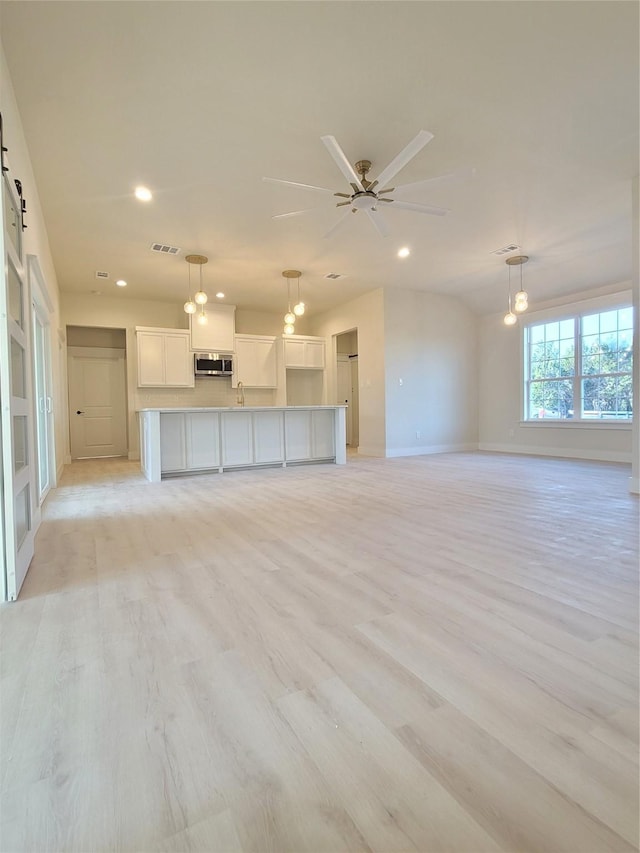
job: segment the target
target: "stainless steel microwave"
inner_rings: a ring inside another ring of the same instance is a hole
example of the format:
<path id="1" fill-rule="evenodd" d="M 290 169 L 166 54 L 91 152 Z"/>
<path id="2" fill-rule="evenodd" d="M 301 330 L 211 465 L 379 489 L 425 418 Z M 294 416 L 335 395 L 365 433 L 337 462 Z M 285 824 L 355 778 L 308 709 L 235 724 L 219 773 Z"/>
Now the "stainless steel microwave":
<path id="1" fill-rule="evenodd" d="M 194 371 L 196 376 L 231 376 L 233 372 L 233 365 L 232 356 L 228 354 L 208 353 L 196 353 L 194 356 Z"/>

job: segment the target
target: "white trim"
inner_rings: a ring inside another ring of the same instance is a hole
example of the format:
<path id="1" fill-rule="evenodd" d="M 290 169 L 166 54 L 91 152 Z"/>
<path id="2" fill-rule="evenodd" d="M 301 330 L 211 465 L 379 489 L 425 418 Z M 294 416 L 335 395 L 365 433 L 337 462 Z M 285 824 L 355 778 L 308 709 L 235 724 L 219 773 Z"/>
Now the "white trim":
<path id="1" fill-rule="evenodd" d="M 597 419 L 592 420 L 582 419 L 549 419 L 538 420 L 534 419 L 520 421 L 519 425 L 523 428 L 540 428 L 547 429 L 551 428 L 568 429 L 584 429 L 588 430 L 599 429 L 618 431 L 631 431 L 633 424 L 632 420 L 617 421 L 613 420 Z"/>
<path id="2" fill-rule="evenodd" d="M 386 454 L 386 458 L 393 458 L 410 456 L 425 455 L 454 452 L 469 452 L 478 450 L 478 445 L 475 443 L 464 443 L 466 444 L 435 445 L 415 447 L 387 449 Z"/>
<path id="3" fill-rule="evenodd" d="M 602 310 L 612 310 L 630 306 L 632 302 L 632 293 L 630 289 L 626 289 L 594 297 L 579 299 L 536 311 L 529 312 L 521 316 L 522 328 L 534 324 L 548 320 L 552 321 L 572 318 L 576 316 L 582 316 L 592 312 L 596 313 Z"/>
<path id="4" fill-rule="evenodd" d="M 586 450 L 571 448 L 560 448 L 505 444 L 485 443 L 481 442 L 478 447 L 479 451 L 493 452 L 544 457 L 544 456 L 619 463 L 631 464 L 632 458 L 630 452 Z"/>
<path id="5" fill-rule="evenodd" d="M 359 455 L 381 458 L 385 458 L 385 451 L 384 447 L 375 447 L 362 445 L 358 445 L 358 451 Z"/>
<path id="6" fill-rule="evenodd" d="M 629 477 L 629 492 L 632 494 L 640 495 L 640 478 L 636 477 Z"/>

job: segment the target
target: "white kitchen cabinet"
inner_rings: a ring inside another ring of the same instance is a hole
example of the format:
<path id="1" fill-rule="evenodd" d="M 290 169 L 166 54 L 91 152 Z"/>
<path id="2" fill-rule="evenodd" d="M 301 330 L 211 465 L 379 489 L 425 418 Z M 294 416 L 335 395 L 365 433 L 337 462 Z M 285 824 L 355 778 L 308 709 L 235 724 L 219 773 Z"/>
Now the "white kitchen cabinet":
<path id="1" fill-rule="evenodd" d="M 254 464 L 258 465 L 270 463 L 283 462 L 284 456 L 283 411 L 272 411 L 266 410 L 254 414 L 253 426 L 254 454 L 253 458 Z"/>
<path id="2" fill-rule="evenodd" d="M 187 469 L 185 422 L 186 415 L 180 412 L 174 413 L 164 413 L 160 420 L 160 433 L 161 465 L 162 472 L 170 473 Z"/>
<path id="3" fill-rule="evenodd" d="M 185 416 L 186 452 L 186 466 L 188 470 L 208 469 L 220 467 L 220 435 L 219 414 L 214 412 L 192 412 Z"/>
<path id="4" fill-rule="evenodd" d="M 136 327 L 137 345 L 138 387 L 194 387 L 193 357 L 191 352 L 189 332 L 185 330 Z"/>
<path id="5" fill-rule="evenodd" d="M 287 462 L 291 462 L 304 460 L 327 459 L 335 457 L 335 450 L 334 411 L 327 409 L 308 409 L 285 410 L 285 457 Z"/>
<path id="6" fill-rule="evenodd" d="M 235 388 L 240 380 L 246 388 L 275 388 L 277 384 L 276 340 L 275 336 L 235 335 L 235 351 L 233 385 Z"/>
<path id="7" fill-rule="evenodd" d="M 340 464 L 346 463 L 345 406 L 329 407 L 283 407 L 156 409 L 139 409 L 142 471 L 151 482 L 159 482 L 163 476 L 192 471 L 221 471 L 228 469 L 269 465 L 282 465 L 330 460 Z"/>
<path id="8" fill-rule="evenodd" d="M 221 412 L 222 466 L 240 466 L 253 464 L 253 415 L 251 411 Z"/>
<path id="9" fill-rule="evenodd" d="M 214 412 L 188 412 L 163 412 L 160 421 L 161 473 L 172 473 L 183 471 L 209 469 L 219 467 L 220 447 L 219 414 Z"/>
<path id="10" fill-rule="evenodd" d="M 197 321 L 199 313 L 190 315 L 191 349 L 195 352 L 234 352 L 235 324 L 235 305 L 207 304 L 205 308 L 207 323 L 201 326 Z"/>
<path id="11" fill-rule="evenodd" d="M 292 335 L 283 337 L 285 367 L 297 369 L 325 369 L 325 338 Z"/>

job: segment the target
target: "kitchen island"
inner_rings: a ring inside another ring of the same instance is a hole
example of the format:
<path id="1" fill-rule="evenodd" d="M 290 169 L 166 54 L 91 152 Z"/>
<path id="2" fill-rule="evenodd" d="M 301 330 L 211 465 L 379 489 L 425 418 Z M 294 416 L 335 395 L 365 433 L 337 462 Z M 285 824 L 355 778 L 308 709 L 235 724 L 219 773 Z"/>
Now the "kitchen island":
<path id="1" fill-rule="evenodd" d="M 314 462 L 346 463 L 346 444 L 345 405 L 337 406 L 146 408 L 138 410 L 142 471 L 150 482 L 158 482 L 165 476 L 267 466 L 283 466 Z"/>

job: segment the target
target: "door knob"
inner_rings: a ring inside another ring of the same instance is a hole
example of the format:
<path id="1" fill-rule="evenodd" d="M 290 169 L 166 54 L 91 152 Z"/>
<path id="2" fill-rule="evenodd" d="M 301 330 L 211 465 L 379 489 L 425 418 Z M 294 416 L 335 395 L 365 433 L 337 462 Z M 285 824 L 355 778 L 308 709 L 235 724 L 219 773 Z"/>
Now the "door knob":
<path id="1" fill-rule="evenodd" d="M 76 414 L 81 415 L 79 414 L 83 414 L 86 412 L 79 410 L 78 411 L 77 409 Z"/>

